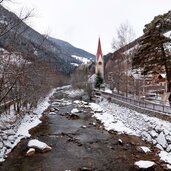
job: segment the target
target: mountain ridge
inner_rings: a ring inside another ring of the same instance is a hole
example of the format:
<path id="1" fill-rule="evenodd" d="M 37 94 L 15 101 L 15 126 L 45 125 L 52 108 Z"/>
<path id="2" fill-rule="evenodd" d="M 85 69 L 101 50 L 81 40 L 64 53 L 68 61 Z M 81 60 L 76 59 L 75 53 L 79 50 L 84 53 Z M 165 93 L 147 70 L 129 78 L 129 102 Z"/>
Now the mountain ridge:
<path id="1" fill-rule="evenodd" d="M 48 39 L 43 35 L 39 33 L 35 30 L 29 26 L 21 19 L 15 14 L 11 12 L 6 9 L 1 5 L 0 6 L 0 29 L 1 27 L 0 34 L 0 47 L 1 47 L 9 51 L 18 52 L 19 52 L 24 56 L 30 60 L 34 59 L 42 61 L 43 60 L 48 62 L 57 70 L 65 74 L 70 74 L 75 70 L 75 66 L 74 66 L 70 63 L 74 63 L 81 64 L 82 62 L 72 57 L 70 53 L 66 50 Z M 5 28 L 4 30 L 1 28 Z"/>
<path id="2" fill-rule="evenodd" d="M 74 46 L 70 43 L 66 41 L 52 37 L 48 37 L 48 39 L 55 43 L 57 45 L 63 48 L 65 47 L 66 50 L 69 54 L 78 56 L 83 57 L 85 57 L 92 60 L 95 60 L 95 55 L 80 48 Z"/>

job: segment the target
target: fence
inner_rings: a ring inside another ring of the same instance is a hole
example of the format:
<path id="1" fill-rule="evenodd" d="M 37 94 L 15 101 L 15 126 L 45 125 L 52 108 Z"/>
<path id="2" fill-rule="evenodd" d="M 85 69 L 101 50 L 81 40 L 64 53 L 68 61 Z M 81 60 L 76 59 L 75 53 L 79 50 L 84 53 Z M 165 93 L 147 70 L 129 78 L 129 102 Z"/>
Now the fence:
<path id="1" fill-rule="evenodd" d="M 124 96 L 114 93 L 110 94 L 112 93 L 108 93 L 103 91 L 96 90 L 94 91 L 100 93 L 98 94 L 107 95 L 109 97 L 114 98 L 121 101 L 128 103 L 132 105 L 136 105 L 135 106 L 143 108 L 148 109 L 159 112 L 171 114 L 171 107 L 169 106 L 158 104 L 154 104 L 156 103 L 149 102 L 142 100 L 138 100 Z"/>
<path id="2" fill-rule="evenodd" d="M 10 101 L 6 102 L 0 105 L 0 113 L 1 113 L 7 110 L 14 102 L 15 101 Z"/>
<path id="3" fill-rule="evenodd" d="M 8 110 L 10 110 L 10 107 L 16 103 L 19 99 L 13 99 L 15 100 L 8 101 L 4 103 L 0 104 L 0 115 L 3 111 L 4 112 Z"/>

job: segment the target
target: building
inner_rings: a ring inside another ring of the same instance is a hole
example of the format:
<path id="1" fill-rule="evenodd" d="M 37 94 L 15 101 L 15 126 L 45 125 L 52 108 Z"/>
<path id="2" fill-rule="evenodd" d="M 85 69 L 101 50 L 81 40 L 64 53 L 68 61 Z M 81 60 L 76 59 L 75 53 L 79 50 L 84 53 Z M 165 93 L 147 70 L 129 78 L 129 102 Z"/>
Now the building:
<path id="1" fill-rule="evenodd" d="M 97 73 L 95 74 L 100 73 L 102 78 L 104 79 L 104 61 L 102 52 L 100 38 L 99 38 L 98 42 L 98 46 L 96 56 L 96 60 L 95 73 Z"/>

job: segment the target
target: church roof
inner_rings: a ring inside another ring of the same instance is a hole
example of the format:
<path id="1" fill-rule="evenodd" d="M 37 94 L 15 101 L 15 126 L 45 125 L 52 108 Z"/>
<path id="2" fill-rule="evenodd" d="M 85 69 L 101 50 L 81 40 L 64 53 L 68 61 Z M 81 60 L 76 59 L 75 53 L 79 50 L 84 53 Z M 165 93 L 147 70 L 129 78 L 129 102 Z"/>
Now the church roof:
<path id="1" fill-rule="evenodd" d="M 96 62 L 98 60 L 101 55 L 102 58 L 102 52 L 101 45 L 100 38 L 99 36 L 98 45 L 96 56 Z"/>

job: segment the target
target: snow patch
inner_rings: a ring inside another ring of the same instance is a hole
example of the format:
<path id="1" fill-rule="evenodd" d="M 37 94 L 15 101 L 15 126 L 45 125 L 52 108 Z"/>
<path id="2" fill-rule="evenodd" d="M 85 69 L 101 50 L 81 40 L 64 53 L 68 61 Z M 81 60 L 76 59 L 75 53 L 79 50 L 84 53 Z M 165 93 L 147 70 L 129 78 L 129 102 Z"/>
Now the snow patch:
<path id="1" fill-rule="evenodd" d="M 162 131 L 157 138 L 156 141 L 164 148 L 168 147 L 166 146 L 168 145 L 164 135 Z"/>
<path id="2" fill-rule="evenodd" d="M 134 163 L 135 166 L 138 166 L 138 168 L 145 169 L 149 168 L 155 165 L 155 163 L 151 161 L 141 160 Z"/>
<path id="3" fill-rule="evenodd" d="M 105 89 L 105 92 L 111 94 L 112 94 L 112 90 L 108 89 Z"/>
<path id="4" fill-rule="evenodd" d="M 90 102 L 89 107 L 96 112 L 102 112 L 103 110 L 101 106 L 95 103 L 91 103 Z"/>
<path id="5" fill-rule="evenodd" d="M 143 151 L 143 152 L 147 153 L 152 151 L 147 147 L 143 146 L 142 146 L 140 147 Z"/>
<path id="6" fill-rule="evenodd" d="M 49 104 L 49 97 L 53 95 L 52 94 L 55 92 L 55 88 L 46 98 L 39 103 L 37 108 L 33 110 L 34 116 L 33 114 L 30 119 L 30 116 L 31 115 L 26 115 L 22 121 L 21 125 L 19 127 L 16 135 L 19 136 L 26 137 L 30 137 L 29 131 L 30 129 L 35 127 L 41 123 L 40 118 L 41 117 L 43 112 L 48 108 Z"/>
<path id="7" fill-rule="evenodd" d="M 51 147 L 47 145 L 47 144 L 36 139 L 32 139 L 34 140 L 30 140 L 28 143 L 28 147 L 32 148 L 36 148 L 42 150 L 47 149 L 45 148 L 51 149 Z"/>
<path id="8" fill-rule="evenodd" d="M 76 89 L 78 90 L 69 90 L 64 92 L 69 95 L 69 97 L 73 98 L 78 96 L 82 96 L 84 94 L 84 90 L 80 89 Z"/>
<path id="9" fill-rule="evenodd" d="M 161 151 L 159 154 L 160 159 L 163 160 L 163 161 L 168 163 L 171 164 L 171 153 L 169 153 L 165 151 Z"/>
<path id="10" fill-rule="evenodd" d="M 72 109 L 71 112 L 72 114 L 79 113 L 79 110 L 76 108 Z"/>
<path id="11" fill-rule="evenodd" d="M 76 63 L 72 63 L 70 64 L 76 67 L 78 67 L 80 65 Z"/>
<path id="12" fill-rule="evenodd" d="M 80 61 L 85 64 L 89 63 L 91 60 L 87 58 L 74 55 L 71 55 L 72 57 Z"/>

